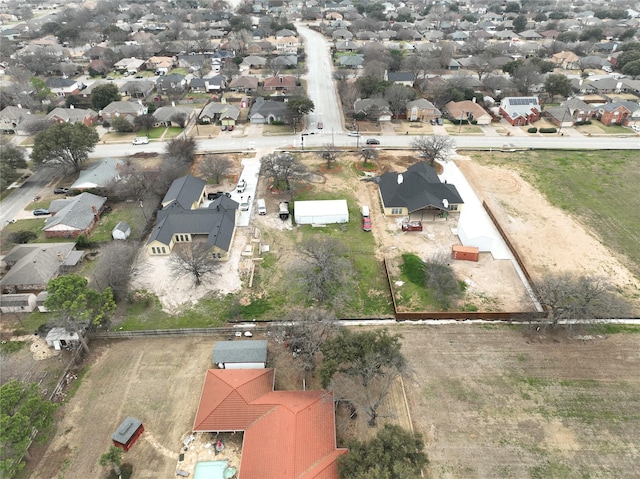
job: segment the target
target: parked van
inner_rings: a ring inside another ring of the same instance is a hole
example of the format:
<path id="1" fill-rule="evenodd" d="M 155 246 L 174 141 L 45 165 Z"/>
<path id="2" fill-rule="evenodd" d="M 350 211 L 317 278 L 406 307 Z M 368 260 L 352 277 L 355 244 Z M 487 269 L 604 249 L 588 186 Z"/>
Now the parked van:
<path id="1" fill-rule="evenodd" d="M 367 205 L 363 205 L 361 208 L 361 212 L 363 217 L 369 217 L 370 215 L 369 208 Z"/>
<path id="2" fill-rule="evenodd" d="M 258 214 L 261 215 L 265 215 L 267 214 L 265 200 L 263 199 L 257 199 L 257 206 Z"/>

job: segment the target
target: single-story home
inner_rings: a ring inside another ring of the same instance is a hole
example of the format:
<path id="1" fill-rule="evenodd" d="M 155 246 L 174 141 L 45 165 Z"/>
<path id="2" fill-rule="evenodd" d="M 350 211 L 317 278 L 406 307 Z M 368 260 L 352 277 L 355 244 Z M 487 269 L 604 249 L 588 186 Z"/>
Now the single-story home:
<path id="1" fill-rule="evenodd" d="M 434 220 L 438 218 L 446 218 L 449 213 L 459 213 L 464 202 L 454 184 L 442 183 L 434 168 L 424 160 L 411 166 L 404 173 L 389 172 L 380 176 L 378 185 L 384 213 L 387 216 L 409 216 L 410 221 Z"/>
<path id="2" fill-rule="evenodd" d="M 336 447 L 334 401 L 333 392 L 323 390 L 289 391 L 274 391 L 275 373 L 274 369 L 209 369 L 206 374 L 200 400 L 193 427 L 193 432 L 244 432 L 240 468 L 243 479 L 338 479 L 337 460 L 348 451 Z"/>
<path id="3" fill-rule="evenodd" d="M 331 224 L 348 223 L 349 217 L 348 205 L 346 200 L 316 200 L 312 201 L 298 201 L 294 202 L 294 219 L 296 224 Z"/>
<path id="4" fill-rule="evenodd" d="M 354 101 L 354 116 L 361 116 L 372 121 L 391 121 L 392 117 L 392 113 L 390 109 L 389 103 L 387 100 L 380 98 L 372 98 L 370 99 L 362 99 Z"/>
<path id="5" fill-rule="evenodd" d="M 84 190 L 107 187 L 111 183 L 120 179 L 120 171 L 124 165 L 124 161 L 119 159 L 111 158 L 105 158 L 90 165 L 85 169 L 81 171 L 77 180 L 70 187 L 71 190 Z"/>
<path id="6" fill-rule="evenodd" d="M 533 123 L 539 120 L 541 116 L 542 110 L 538 97 L 504 97 L 500 103 L 499 112 L 507 122 L 514 126 L 521 126 Z"/>
<path id="7" fill-rule="evenodd" d="M 9 270 L 0 281 L 0 287 L 3 293 L 36 292 L 43 291 L 50 280 L 65 272 L 65 267 L 71 267 L 79 261 L 75 253 L 83 253 L 75 250 L 75 243 L 66 242 L 64 243 L 36 243 L 15 245 L 3 260 Z"/>
<path id="8" fill-rule="evenodd" d="M 52 204 L 50 211 L 53 215 L 46 219 L 43 230 L 47 238 L 63 238 L 76 237 L 83 234 L 88 236 L 98 220 L 104 208 L 107 198 L 85 192 L 77 196 L 62 200 L 55 200 Z"/>
<path id="9" fill-rule="evenodd" d="M 445 108 L 450 117 L 455 120 L 466 120 L 470 122 L 475 122 L 480 125 L 489 125 L 492 119 L 491 115 L 475 102 L 467 100 L 456 102 L 452 101 L 446 104 Z"/>
<path id="10" fill-rule="evenodd" d="M 239 341 L 219 341 L 215 343 L 213 352 L 212 361 L 214 365 L 220 369 L 252 369 L 265 368 L 267 357 L 267 340 L 241 340 Z"/>
<path id="11" fill-rule="evenodd" d="M 288 123 L 287 112 L 287 107 L 286 103 L 280 101 L 266 100 L 262 97 L 258 97 L 251 106 L 249 114 L 249 119 L 252 124 L 270 124 L 276 121 Z"/>
<path id="12" fill-rule="evenodd" d="M 169 255 L 176 243 L 187 243 L 195 241 L 204 241 L 208 248 L 213 259 L 222 260 L 228 259 L 235 232 L 239 204 L 225 195 L 213 200 L 206 208 L 203 203 L 206 199 L 205 187 L 207 182 L 190 174 L 175 180 L 170 187 L 162 202 L 162 209 L 158 212 L 156 223 L 146 244 L 147 253 L 151 255 Z"/>

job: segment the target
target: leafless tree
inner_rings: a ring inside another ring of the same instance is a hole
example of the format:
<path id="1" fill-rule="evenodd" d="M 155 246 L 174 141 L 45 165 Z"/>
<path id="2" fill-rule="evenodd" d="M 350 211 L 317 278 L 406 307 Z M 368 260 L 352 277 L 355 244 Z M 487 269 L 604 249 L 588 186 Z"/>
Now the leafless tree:
<path id="1" fill-rule="evenodd" d="M 537 66 L 529 62 L 515 68 L 511 74 L 512 80 L 519 93 L 524 96 L 529 95 L 533 86 L 540 81 L 541 77 Z"/>
<path id="2" fill-rule="evenodd" d="M 471 63 L 469 68 L 475 72 L 478 77 L 478 80 L 481 81 L 485 75 L 491 72 L 496 69 L 496 64 L 495 59 L 498 55 L 498 52 L 492 49 L 487 49 L 479 54 L 471 57 Z"/>
<path id="3" fill-rule="evenodd" d="M 95 283 L 98 290 L 102 292 L 105 288 L 110 287 L 117 303 L 124 300 L 127 296 L 132 279 L 143 270 L 144 266 L 138 259 L 139 243 L 130 241 L 114 241 L 104 245 L 101 249 L 97 265 L 92 275 L 92 279 Z"/>
<path id="4" fill-rule="evenodd" d="M 365 148 L 361 150 L 360 155 L 363 159 L 364 165 L 367 166 L 369 161 L 373 162 L 377 161 L 379 155 L 377 150 L 373 148 Z"/>
<path id="5" fill-rule="evenodd" d="M 353 275 L 350 262 L 345 256 L 347 251 L 344 245 L 338 240 L 334 238 L 321 236 L 313 236 L 301 244 L 300 251 L 303 261 L 295 266 L 294 272 L 291 276 L 292 286 L 300 289 L 305 296 L 321 304 L 331 303 L 336 309 L 349 297 L 353 287 Z"/>
<path id="6" fill-rule="evenodd" d="M 170 122 L 177 123 L 180 128 L 184 128 L 186 124 L 187 117 L 186 113 L 181 112 L 173 114 L 170 118 Z"/>
<path id="7" fill-rule="evenodd" d="M 192 242 L 178 244 L 174 246 L 170 259 L 170 265 L 172 273 L 176 278 L 186 275 L 191 275 L 195 286 L 199 286 L 206 277 L 216 271 L 219 265 L 211 256 L 210 251 L 205 242 L 197 241 L 190 241 Z"/>
<path id="8" fill-rule="evenodd" d="M 547 312 L 551 321 L 551 328 L 555 328 L 561 320 L 569 320 L 588 323 L 595 319 L 604 319 L 626 317 L 630 312 L 630 306 L 615 291 L 614 286 L 607 278 L 596 276 L 577 276 L 570 273 L 548 274 L 542 281 L 536 283 L 536 288 L 540 302 Z"/>
<path id="9" fill-rule="evenodd" d="M 415 97 L 415 90 L 406 86 L 398 84 L 392 84 L 385 92 L 384 97 L 389 103 L 389 107 L 395 118 L 397 119 L 400 114 L 406 111 L 406 106 L 407 102 L 413 100 Z"/>
<path id="10" fill-rule="evenodd" d="M 220 184 L 221 177 L 226 174 L 233 165 L 233 162 L 229 159 L 223 156 L 214 154 L 208 154 L 198 165 L 198 171 L 200 175 L 210 180 L 214 180 L 216 184 Z"/>
<path id="11" fill-rule="evenodd" d="M 285 317 L 284 326 L 278 326 L 282 336 L 283 340 L 294 355 L 297 362 L 305 374 L 312 372 L 316 367 L 321 347 L 324 342 L 335 335 L 340 326 L 334 313 L 318 308 L 296 308 L 289 311 Z"/>
<path id="12" fill-rule="evenodd" d="M 455 143 L 453 139 L 447 136 L 434 135 L 432 136 L 420 136 L 414 139 L 411 143 L 411 147 L 420 152 L 421 156 L 429 160 L 432 166 L 435 162 L 447 162 L 454 152 L 455 147 Z"/>
<path id="13" fill-rule="evenodd" d="M 340 156 L 342 156 L 343 152 L 337 148 L 333 143 L 324 144 L 324 148 L 316 153 L 320 158 L 326 161 L 326 168 L 331 169 L 337 162 Z"/>
<path id="14" fill-rule="evenodd" d="M 191 165 L 195 157 L 196 145 L 196 140 L 192 137 L 181 137 L 173 139 L 167 143 L 166 148 L 165 156 L 173 161 L 180 163 L 184 166 Z"/>
<path id="15" fill-rule="evenodd" d="M 288 191 L 292 191 L 292 182 L 297 181 L 306 181 L 309 177 L 309 173 L 305 165 L 295 156 L 286 152 L 274 153 L 262 157 L 261 162 L 262 173 L 267 176 L 273 178 L 273 183 L 276 187 L 280 188 L 284 187 Z"/>
<path id="16" fill-rule="evenodd" d="M 454 272 L 450 265 L 450 258 L 447 252 L 439 252 L 426 259 L 424 264 L 425 270 L 426 287 L 433 293 L 435 299 L 439 302 L 443 309 L 447 310 L 450 307 L 452 299 L 461 294 L 460 287 Z"/>

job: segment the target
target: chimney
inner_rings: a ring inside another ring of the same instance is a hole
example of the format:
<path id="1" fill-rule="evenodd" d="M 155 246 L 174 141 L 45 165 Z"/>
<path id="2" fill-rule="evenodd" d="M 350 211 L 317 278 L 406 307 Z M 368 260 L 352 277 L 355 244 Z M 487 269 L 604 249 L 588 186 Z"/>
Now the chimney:
<path id="1" fill-rule="evenodd" d="M 398 174 L 397 181 L 397 182 L 399 185 L 403 183 L 403 176 L 402 174 Z"/>
<path id="2" fill-rule="evenodd" d="M 62 262 L 64 261 L 64 257 L 61 252 L 57 252 L 57 254 L 56 255 L 59 261 Z"/>

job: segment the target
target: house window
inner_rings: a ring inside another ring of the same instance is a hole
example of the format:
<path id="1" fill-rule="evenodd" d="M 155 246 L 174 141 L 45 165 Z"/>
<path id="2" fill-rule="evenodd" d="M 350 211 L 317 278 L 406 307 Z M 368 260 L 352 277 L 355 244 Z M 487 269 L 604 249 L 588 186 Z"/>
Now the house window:
<path id="1" fill-rule="evenodd" d="M 401 208 L 392 208 L 391 211 L 391 215 L 401 215 L 403 213 L 403 209 Z"/>
<path id="2" fill-rule="evenodd" d="M 165 247 L 161 247 L 161 250 L 162 254 L 166 254 L 166 250 Z"/>
<path id="3" fill-rule="evenodd" d="M 457 211 L 458 209 L 458 205 L 456 204 L 450 204 L 449 206 L 449 210 L 452 211 Z"/>
<path id="4" fill-rule="evenodd" d="M 153 254 L 157 254 L 157 252 L 156 247 L 152 247 L 152 252 Z"/>

